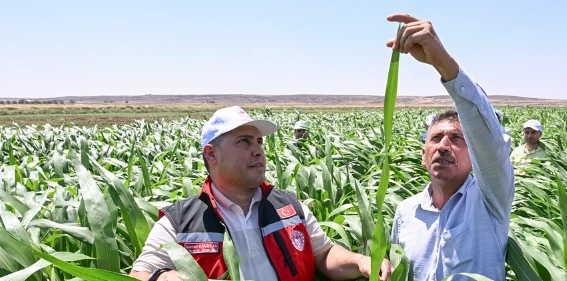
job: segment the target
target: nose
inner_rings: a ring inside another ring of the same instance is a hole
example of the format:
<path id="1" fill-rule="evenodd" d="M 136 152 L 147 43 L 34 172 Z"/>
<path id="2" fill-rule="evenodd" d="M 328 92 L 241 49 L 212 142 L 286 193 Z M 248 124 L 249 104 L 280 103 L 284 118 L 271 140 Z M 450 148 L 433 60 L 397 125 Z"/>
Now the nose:
<path id="1" fill-rule="evenodd" d="M 253 156 L 255 157 L 259 157 L 264 155 L 265 153 L 263 149 L 263 147 L 261 143 L 255 143 L 251 151 Z"/>
<path id="2" fill-rule="evenodd" d="M 438 145 L 437 150 L 441 152 L 450 151 L 451 146 L 451 142 L 449 136 L 444 136 L 441 140 Z"/>

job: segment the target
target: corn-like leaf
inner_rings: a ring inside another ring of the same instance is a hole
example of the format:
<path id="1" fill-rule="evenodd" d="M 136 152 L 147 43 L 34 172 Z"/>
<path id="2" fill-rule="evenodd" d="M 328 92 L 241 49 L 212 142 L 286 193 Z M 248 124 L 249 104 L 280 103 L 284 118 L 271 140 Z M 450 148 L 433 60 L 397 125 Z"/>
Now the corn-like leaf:
<path id="1" fill-rule="evenodd" d="M 28 228 L 34 227 L 47 228 L 51 228 L 58 229 L 65 233 L 69 234 L 71 236 L 76 238 L 80 241 L 85 243 L 92 244 L 94 243 L 94 238 L 92 232 L 88 228 L 79 226 L 59 223 L 45 219 L 37 219 L 32 221 L 28 224 Z"/>
<path id="2" fill-rule="evenodd" d="M 371 255 L 371 280 L 377 280 L 379 272 L 380 266 L 383 260 L 387 250 L 387 243 L 382 214 L 383 203 L 389 181 L 389 158 L 388 154 L 391 140 L 393 115 L 397 93 L 398 81 L 399 59 L 400 55 L 399 51 L 395 50 L 392 53 L 387 81 L 384 102 L 384 145 L 385 160 L 382 164 L 382 173 L 380 179 L 378 190 L 376 194 L 377 215 L 376 217 L 377 221 L 376 226 L 373 232 L 373 241 Z M 402 26 L 399 24 L 398 32 Z"/>
<path id="3" fill-rule="evenodd" d="M 130 277 L 117 273 L 100 269 L 90 268 L 86 268 L 74 265 L 57 258 L 50 254 L 34 250 L 34 254 L 39 257 L 51 263 L 58 268 L 72 275 L 73 276 L 78 277 L 86 281 L 106 281 L 110 280 L 117 281 L 139 281 L 138 279 Z"/>
<path id="4" fill-rule="evenodd" d="M 97 268 L 118 272 L 120 271 L 120 262 L 118 248 L 113 227 L 112 216 L 104 197 L 92 176 L 81 163 L 81 160 L 74 152 L 71 157 L 79 182 L 80 189 L 85 203 L 86 213 L 89 223 L 89 228 L 93 234 L 96 253 Z"/>
<path id="5" fill-rule="evenodd" d="M 4 229 L 5 228 L 0 227 L 0 248 L 4 251 L 9 254 L 11 259 L 15 260 L 19 265 L 25 268 L 30 266 L 34 264 L 37 260 L 34 256 L 30 248 L 25 244 L 16 238 L 11 234 Z M 32 276 L 32 280 L 41 280 L 39 275 L 36 274 Z"/>
<path id="6" fill-rule="evenodd" d="M 567 273 L 567 193 L 560 176 L 556 173 L 556 180 L 558 192 L 560 213 L 563 227 L 563 266 Z"/>
<path id="7" fill-rule="evenodd" d="M 132 194 L 128 191 L 124 185 L 116 176 L 105 169 L 101 166 L 93 159 L 91 159 L 93 165 L 97 170 L 106 180 L 109 184 L 110 188 L 114 190 L 118 194 L 120 202 L 121 213 L 130 238 L 130 242 L 134 245 L 135 253 L 135 257 L 140 255 L 145 242 L 151 230 L 151 228 L 142 211 L 137 204 Z"/>
<path id="8" fill-rule="evenodd" d="M 233 243 L 228 231 L 225 231 L 224 236 L 223 247 L 222 245 L 223 251 L 223 256 L 226 266 L 227 264 L 229 275 L 231 280 L 240 280 L 240 273 L 239 266 L 240 262 Z"/>
<path id="9" fill-rule="evenodd" d="M 520 281 L 538 281 L 542 280 L 530 265 L 525 256 L 520 246 L 512 233 L 512 234 L 508 239 L 507 254 L 506 259 L 507 263 L 513 270 Z"/>
<path id="10" fill-rule="evenodd" d="M 26 268 L 0 278 L 0 281 L 26 281 L 33 274 L 37 271 L 42 269 L 52 264 L 44 259 L 40 259 L 32 265 Z M 92 258 L 82 254 L 65 252 L 57 252 L 52 254 L 52 256 L 66 262 L 76 261 L 81 260 L 88 259 L 92 259 Z"/>
<path id="11" fill-rule="evenodd" d="M 21 223 L 18 219 L 13 213 L 5 211 L 0 211 L 0 218 L 5 230 L 9 232 L 16 238 L 26 243 L 31 244 L 31 240 L 29 235 Z"/>
<path id="12" fill-rule="evenodd" d="M 162 246 L 167 252 L 169 256 L 174 264 L 177 270 L 185 280 L 204 281 L 208 281 L 207 277 L 200 266 L 192 256 L 186 249 L 179 245 L 175 243 L 168 243 Z"/>
<path id="13" fill-rule="evenodd" d="M 3 202 L 7 204 L 17 210 L 22 215 L 29 211 L 29 207 L 27 206 L 19 200 L 12 195 L 4 191 L 0 190 L 0 202 Z"/>

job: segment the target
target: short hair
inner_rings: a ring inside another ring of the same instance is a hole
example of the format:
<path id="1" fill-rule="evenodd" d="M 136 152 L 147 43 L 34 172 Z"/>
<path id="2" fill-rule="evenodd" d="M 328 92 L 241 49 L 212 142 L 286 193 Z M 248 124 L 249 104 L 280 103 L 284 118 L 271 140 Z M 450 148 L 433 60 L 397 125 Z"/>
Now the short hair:
<path id="1" fill-rule="evenodd" d="M 437 115 L 433 120 L 430 126 L 428 127 L 427 134 L 428 135 L 431 128 L 436 124 L 440 122 L 445 120 L 453 122 L 461 122 L 458 118 L 458 112 L 453 109 L 449 109 Z"/>
<path id="2" fill-rule="evenodd" d="M 217 148 L 221 146 L 220 145 L 225 135 L 226 134 L 222 134 L 217 137 L 209 142 L 212 146 Z M 203 156 L 204 165 L 208 173 L 209 171 L 209 166 L 204 153 L 203 152 L 202 158 Z"/>

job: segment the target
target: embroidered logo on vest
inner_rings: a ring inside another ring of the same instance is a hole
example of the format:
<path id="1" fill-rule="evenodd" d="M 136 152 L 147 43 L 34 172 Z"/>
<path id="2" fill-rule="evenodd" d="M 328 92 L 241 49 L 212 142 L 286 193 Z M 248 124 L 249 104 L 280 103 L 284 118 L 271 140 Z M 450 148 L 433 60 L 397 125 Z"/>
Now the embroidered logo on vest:
<path id="1" fill-rule="evenodd" d="M 186 242 L 182 244 L 184 245 L 183 246 L 188 252 L 192 254 L 209 253 L 218 253 L 219 251 L 219 242 Z"/>
<path id="2" fill-rule="evenodd" d="M 299 251 L 303 251 L 305 243 L 305 238 L 303 233 L 297 230 L 293 230 L 291 234 L 291 241 L 293 246 Z"/>
<path id="3" fill-rule="evenodd" d="M 296 212 L 292 205 L 291 204 L 284 207 L 277 209 L 277 212 L 280 217 L 280 218 L 284 219 L 296 215 Z"/>

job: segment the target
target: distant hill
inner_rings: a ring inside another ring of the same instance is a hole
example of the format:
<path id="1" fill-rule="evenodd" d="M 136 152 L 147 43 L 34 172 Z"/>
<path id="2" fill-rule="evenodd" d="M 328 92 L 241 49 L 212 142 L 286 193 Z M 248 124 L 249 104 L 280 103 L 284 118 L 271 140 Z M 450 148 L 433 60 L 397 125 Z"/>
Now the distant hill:
<path id="1" fill-rule="evenodd" d="M 78 104 L 122 104 L 126 103 L 139 104 L 212 104 L 224 105 L 228 104 L 251 105 L 282 106 L 343 106 L 374 107 L 383 105 L 384 96 L 358 95 L 151 95 L 130 96 L 68 96 L 53 98 L 32 99 L 41 101 L 54 100 L 64 100 L 66 105 L 73 101 Z M 495 106 L 567 106 L 567 100 L 561 100 L 530 98 L 501 95 L 488 96 Z M 398 106 L 418 107 L 441 106 L 452 106 L 452 101 L 448 95 L 440 95 L 438 96 L 398 96 L 397 103 Z M 20 99 L 13 98 L 9 99 L 0 99 L 13 101 Z"/>

